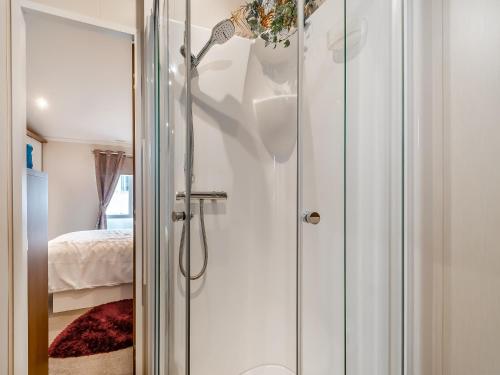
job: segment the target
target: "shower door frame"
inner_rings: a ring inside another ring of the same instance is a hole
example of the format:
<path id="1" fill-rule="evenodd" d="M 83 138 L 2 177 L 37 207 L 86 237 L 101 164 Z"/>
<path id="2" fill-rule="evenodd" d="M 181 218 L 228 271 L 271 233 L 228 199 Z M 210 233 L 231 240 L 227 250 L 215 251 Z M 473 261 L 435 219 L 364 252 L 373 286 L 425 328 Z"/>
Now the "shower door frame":
<path id="1" fill-rule="evenodd" d="M 12 364 L 12 331 L 9 326 L 11 319 L 11 308 L 10 300 L 12 296 L 11 287 L 12 287 L 11 242 L 12 224 L 11 189 L 12 185 L 10 151 L 11 144 L 10 123 L 11 116 L 10 99 L 11 92 L 10 59 L 10 42 L 11 38 L 10 31 L 10 0 L 0 0 L 0 276 L 0 329 L 3 333 L 0 337 L 0 374 L 8 374 Z"/>
<path id="2" fill-rule="evenodd" d="M 405 350 L 405 374 L 412 375 L 428 370 L 434 375 L 444 374 L 444 350 L 443 346 L 444 316 L 445 269 L 447 238 L 445 212 L 448 203 L 446 197 L 448 177 L 445 172 L 447 146 L 446 135 L 450 128 L 444 112 L 446 91 L 447 33 L 448 20 L 446 16 L 450 0 L 437 0 L 430 2 L 419 0 L 413 2 L 404 0 L 405 8 L 405 77 L 405 117 L 407 133 L 406 141 L 407 195 L 406 219 L 407 249 L 405 288 L 406 293 L 405 310 L 406 321 Z M 425 299 L 424 280 L 429 276 L 433 280 L 430 284 L 433 291 L 431 299 Z M 433 102 L 426 101 L 429 96 Z"/>
<path id="3" fill-rule="evenodd" d="M 407 126 L 407 116 L 408 88 L 405 84 L 407 77 L 407 44 L 410 36 L 407 22 L 410 12 L 407 6 L 408 0 L 392 0 L 394 13 L 402 15 L 400 19 L 393 20 L 395 29 L 401 30 L 401 35 L 393 35 L 392 43 L 400 45 L 401 49 L 398 54 L 392 56 L 392 62 L 401 64 L 401 81 L 396 82 L 396 87 L 401 86 L 399 92 L 401 96 L 392 96 L 393 103 L 400 108 L 402 138 L 399 139 L 402 159 L 400 188 L 402 196 L 401 219 L 401 234 L 400 243 L 402 247 L 401 262 L 401 278 L 399 286 L 401 290 L 401 302 L 391 308 L 401 313 L 401 319 L 391 320 L 391 332 L 396 332 L 396 336 L 391 337 L 391 352 L 396 349 L 401 355 L 391 362 L 391 375 L 402 375 L 408 373 L 408 362 L 410 346 L 408 344 L 407 326 L 409 319 L 408 299 L 410 282 L 407 271 L 409 267 L 407 226 L 408 220 L 408 177 L 412 166 L 407 155 L 408 134 L 406 130 Z M 299 22 L 299 31 L 297 53 L 298 68 L 297 73 L 298 86 L 297 105 L 297 169 L 296 256 L 297 263 L 296 278 L 296 375 L 303 375 L 302 353 L 302 260 L 303 247 L 302 228 L 303 224 L 302 181 L 303 177 L 302 148 L 302 116 L 303 96 L 301 91 L 303 75 L 303 67 L 304 29 L 303 22 Z M 151 346 L 159 345 L 157 363 L 162 363 L 159 370 L 168 373 L 169 345 L 169 326 L 161 325 L 160 333 L 165 332 L 165 337 L 160 337 L 157 343 L 150 337 Z M 163 238 L 162 226 L 156 236 L 162 248 L 158 249 L 163 271 L 168 269 L 168 257 L 166 253 L 170 252 L 172 247 L 168 238 Z M 189 320 L 191 305 L 190 298 L 186 298 L 185 305 L 186 323 L 185 330 L 188 338 L 191 329 Z M 347 75 L 344 70 L 344 132 L 347 131 L 348 123 L 346 105 Z M 186 339 L 186 375 L 190 375 L 190 350 L 189 339 Z M 187 111 L 186 124 L 190 121 L 190 108 L 192 104 L 189 84 L 186 94 Z M 347 325 L 344 325 L 344 374 L 348 374 L 346 358 Z M 168 300 L 172 276 L 167 270 L 166 285 L 163 294 Z M 191 0 L 185 0 L 186 10 L 186 23 L 190 25 Z M 344 36 L 347 31 L 347 8 L 348 0 L 344 0 Z M 190 212 L 190 189 L 186 189 L 185 212 Z M 187 272 L 189 276 L 190 258 L 189 241 L 186 244 Z M 299 8 L 299 20 L 303 20 L 304 15 L 303 10 L 304 0 L 298 0 Z M 344 284 L 344 322 L 347 317 L 346 302 L 348 292 Z M 188 31 L 186 47 L 186 56 L 190 56 L 191 52 Z M 164 220 L 170 217 L 168 210 L 161 213 L 163 225 L 167 225 Z M 168 157 L 164 152 L 160 158 L 169 165 Z M 164 142 L 169 136 L 163 133 L 165 129 L 159 135 Z M 346 207 L 344 198 L 344 236 L 346 224 L 345 219 Z M 162 172 L 161 182 L 166 183 L 167 176 Z M 186 280 L 187 295 L 189 295 L 190 280 Z M 165 322 L 169 319 L 168 307 L 165 311 Z M 344 262 L 347 250 L 344 237 Z M 344 37 L 344 53 L 346 53 L 347 41 Z M 163 1 L 155 0 L 154 4 L 163 4 Z M 186 58 L 185 63 L 189 66 L 192 62 Z M 189 82 L 190 68 L 185 81 Z M 159 333 L 153 332 L 150 327 L 149 334 L 154 335 Z M 344 282 L 347 270 L 344 264 Z M 345 179 L 344 175 L 344 195 L 346 192 Z M 190 145 L 188 141 L 185 146 L 190 150 Z M 190 230 L 186 227 L 188 239 Z M 160 76 L 156 76 L 158 80 L 162 82 Z M 165 307 L 165 302 L 158 303 Z M 162 27 L 158 22 L 155 26 Z M 344 174 L 347 172 L 344 164 Z M 166 227 L 171 227 L 170 222 Z"/>
<path id="4" fill-rule="evenodd" d="M 391 266 L 399 269 L 391 271 L 392 279 L 389 291 L 391 297 L 390 316 L 389 371 L 389 375 L 404 375 L 411 374 L 409 364 L 412 358 L 409 325 L 413 323 L 410 307 L 411 299 L 412 276 L 409 272 L 413 265 L 413 259 L 409 256 L 413 250 L 413 212 L 411 204 L 414 193 L 412 189 L 413 183 L 414 160 L 411 151 L 418 137 L 409 131 L 408 109 L 412 98 L 410 94 L 412 89 L 409 73 L 408 61 L 413 35 L 409 18 L 414 15 L 409 0 L 391 0 L 392 10 L 392 23 L 391 46 L 397 49 L 392 53 L 390 61 L 392 65 L 398 67 L 398 71 L 391 77 L 392 89 L 390 98 L 392 109 L 391 118 L 394 122 L 390 134 L 392 151 L 399 153 L 391 159 L 391 188 L 399 192 L 399 200 L 393 207 L 391 202 L 391 218 L 396 217 L 398 222 L 391 226 L 391 249 L 399 250 L 399 258 L 391 259 Z M 301 310 L 303 306 L 302 299 L 302 277 L 301 262 L 304 244 L 302 238 L 303 213 L 306 208 L 302 203 L 303 163 L 302 138 L 303 112 L 303 92 L 299 89 L 303 82 L 304 27 L 301 21 L 299 26 L 298 119 L 298 164 L 297 199 L 298 203 L 297 222 L 298 267 L 297 300 L 297 363 L 298 375 L 302 375 L 302 327 Z M 347 27 L 350 16 L 348 9 L 350 0 L 343 0 L 344 14 L 344 36 L 343 40 L 344 56 L 344 178 L 344 339 L 343 347 L 344 355 L 344 375 L 349 375 L 349 367 L 347 361 L 348 320 L 347 301 L 349 294 L 347 279 L 348 268 L 347 259 L 348 252 L 347 243 L 347 170 L 347 138 L 349 123 L 347 106 L 349 85 L 347 52 L 348 48 L 347 39 L 348 31 Z M 299 0 L 299 14 L 303 9 L 304 0 Z M 392 297 L 399 298 L 395 302 Z"/>

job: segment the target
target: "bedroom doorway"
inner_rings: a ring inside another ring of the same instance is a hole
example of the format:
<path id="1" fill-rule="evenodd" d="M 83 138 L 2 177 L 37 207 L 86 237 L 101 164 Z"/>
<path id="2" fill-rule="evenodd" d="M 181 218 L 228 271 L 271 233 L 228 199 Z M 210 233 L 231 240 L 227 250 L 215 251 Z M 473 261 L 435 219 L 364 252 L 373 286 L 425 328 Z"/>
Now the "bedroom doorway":
<path id="1" fill-rule="evenodd" d="M 14 234 L 14 243 L 26 249 L 25 256 L 14 255 L 14 295 L 28 298 L 15 297 L 13 314 L 15 339 L 14 356 L 24 356 L 25 365 L 14 358 L 16 373 L 43 374 L 133 374 L 142 365 L 140 340 L 142 324 L 135 324 L 143 317 L 135 300 L 143 289 L 134 282 L 140 276 L 142 249 L 137 238 L 140 234 L 140 218 L 135 217 L 137 198 L 141 192 L 136 176 L 141 173 L 136 166 L 137 103 L 136 54 L 135 1 L 129 1 L 123 6 L 107 9 L 102 3 L 94 15 L 83 0 L 54 7 L 52 1 L 14 3 L 12 10 L 13 26 L 13 109 L 14 191 L 22 192 L 14 200 L 14 224 L 20 224 Z M 26 282 L 21 284 L 22 275 L 27 275 Z"/>

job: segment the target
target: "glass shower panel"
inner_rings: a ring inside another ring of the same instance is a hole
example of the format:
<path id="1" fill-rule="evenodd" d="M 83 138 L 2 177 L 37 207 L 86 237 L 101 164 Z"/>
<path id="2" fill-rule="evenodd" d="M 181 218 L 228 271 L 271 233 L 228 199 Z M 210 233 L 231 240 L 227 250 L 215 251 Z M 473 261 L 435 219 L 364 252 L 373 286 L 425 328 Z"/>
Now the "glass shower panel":
<path id="1" fill-rule="evenodd" d="M 246 2 L 191 0 L 191 10 L 186 14 L 186 1 L 166 0 L 153 2 L 155 11 L 153 82 L 157 112 L 150 146 L 154 155 L 155 198 L 155 257 L 147 264 L 154 270 L 159 316 L 151 316 L 162 339 L 158 366 L 167 374 L 232 374 L 394 375 L 401 373 L 402 356 L 403 252 L 402 214 L 403 210 L 402 8 L 399 0 L 390 2 L 342 0 L 306 1 L 304 33 L 295 33 L 274 48 L 273 40 L 256 39 L 235 20 L 249 9 Z M 189 28 L 193 70 L 187 75 L 186 62 L 186 24 Z M 236 28 L 220 22 L 231 17 Z"/>
<path id="2" fill-rule="evenodd" d="M 169 196 L 168 172 L 170 168 L 168 156 L 170 149 L 168 122 L 168 103 L 164 100 L 168 92 L 163 85 L 168 75 L 161 68 L 166 58 L 160 48 L 164 31 L 161 20 L 161 8 L 158 1 L 148 3 L 144 10 L 144 42 L 141 52 L 143 56 L 142 62 L 143 80 L 142 78 L 143 107 L 142 160 L 143 171 L 142 188 L 145 196 L 142 204 L 144 208 L 143 228 L 145 237 L 144 270 L 143 286 L 145 291 L 143 303 L 146 308 L 145 324 L 147 337 L 146 350 L 147 356 L 146 369 L 147 373 L 164 374 L 167 357 L 165 349 L 168 345 L 169 336 L 160 333 L 169 331 L 167 315 L 167 295 L 169 285 L 167 281 L 168 272 L 169 240 L 171 229 L 166 213 L 171 211 Z"/>
<path id="3" fill-rule="evenodd" d="M 178 144 L 185 137 L 186 112 L 175 98 L 185 97 L 186 85 L 182 78 L 174 81 L 177 73 L 176 66 L 171 60 L 171 52 L 167 47 L 175 37 L 172 33 L 169 18 L 172 5 L 167 1 L 152 1 L 145 3 L 145 33 L 143 57 L 145 78 L 143 82 L 145 104 L 143 108 L 145 124 L 144 139 L 144 162 L 146 178 L 144 182 L 145 198 L 148 214 L 145 223 L 148 245 L 146 272 L 147 276 L 147 296 L 144 302 L 148 309 L 147 323 L 148 331 L 148 372 L 162 374 L 185 373 L 187 353 L 186 334 L 189 321 L 185 316 L 190 299 L 186 298 L 187 281 L 181 277 L 176 281 L 175 265 L 179 263 L 178 253 L 183 221 L 181 215 L 185 210 L 184 203 L 179 194 L 186 191 L 183 170 L 184 155 L 179 155 Z"/>
<path id="4" fill-rule="evenodd" d="M 161 191 L 165 194 L 165 211 L 163 215 L 165 219 L 166 236 L 165 251 L 165 281 L 167 289 L 163 313 L 168 322 L 164 352 L 166 360 L 164 364 L 165 374 L 188 374 L 190 370 L 190 346 L 188 340 L 191 323 L 189 314 L 191 301 L 186 294 L 191 282 L 179 272 L 181 267 L 190 269 L 186 261 L 190 254 L 187 247 L 187 238 L 192 239 L 191 228 L 198 216 L 192 218 L 190 228 L 186 228 L 186 200 L 181 195 L 186 193 L 186 181 L 187 169 L 186 154 L 187 132 L 189 121 L 187 109 L 187 81 L 180 48 L 184 43 L 184 37 L 186 21 L 185 3 L 172 0 L 159 1 L 159 47 L 161 84 L 160 89 L 160 101 L 162 124 L 164 131 L 162 139 L 163 145 L 164 178 Z M 181 253 L 181 240 L 184 245 Z M 190 211 L 196 213 L 193 206 Z"/>
<path id="5" fill-rule="evenodd" d="M 169 255 L 169 357 L 169 374 L 259 374 L 267 371 L 291 374 L 296 372 L 297 326 L 297 245 L 296 241 L 297 215 L 297 35 L 292 36 L 288 47 L 266 47 L 263 40 L 250 38 L 237 28 L 236 35 L 208 50 L 192 73 L 190 99 L 186 94 L 186 66 L 180 50 L 185 41 L 185 2 L 168 1 L 168 16 L 164 16 L 167 31 L 161 44 L 167 55 L 162 69 L 168 66 L 168 78 L 164 81 L 169 93 L 165 106 L 168 110 L 165 139 L 169 139 L 170 171 L 165 185 L 171 184 L 169 201 L 173 212 L 180 213 L 185 210 L 186 137 L 188 100 L 192 100 L 194 138 L 190 250 L 185 246 L 184 256 L 179 260 L 184 220 L 167 223 Z M 196 56 L 212 35 L 212 28 L 220 22 L 231 17 L 245 2 L 191 0 L 191 50 Z M 191 275 L 193 280 L 188 281 L 180 266 L 187 268 L 186 253 L 191 252 Z M 190 282 L 191 294 L 186 297 L 186 286 Z"/>
<path id="6" fill-rule="evenodd" d="M 346 0 L 346 116 L 345 195 L 346 313 L 346 374 L 353 375 L 371 374 L 375 375 L 402 374 L 403 318 L 403 191 L 403 95 L 402 2 L 398 0 L 386 1 L 373 0 L 367 1 Z"/>
<path id="7" fill-rule="evenodd" d="M 344 0 L 330 0 L 325 2 L 311 15 L 307 18 L 304 30 L 302 55 L 303 61 L 301 134 L 302 156 L 301 198 L 302 202 L 301 213 L 319 212 L 320 222 L 316 225 L 304 222 L 300 225 L 302 238 L 301 291 L 301 313 L 302 375 L 344 375 L 344 109 L 345 101 L 344 84 L 345 80 L 344 49 Z"/>

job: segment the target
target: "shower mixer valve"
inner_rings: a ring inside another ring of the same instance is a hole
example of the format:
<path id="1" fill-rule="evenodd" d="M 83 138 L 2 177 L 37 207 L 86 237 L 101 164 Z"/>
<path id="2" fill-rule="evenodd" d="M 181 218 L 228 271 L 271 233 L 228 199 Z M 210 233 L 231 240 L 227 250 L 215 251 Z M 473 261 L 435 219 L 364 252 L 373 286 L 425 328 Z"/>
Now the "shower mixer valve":
<path id="1" fill-rule="evenodd" d="M 227 193 L 223 191 L 214 191 L 210 192 L 191 192 L 190 199 L 199 201 L 199 210 L 200 226 L 202 235 L 203 265 L 200 271 L 192 276 L 184 267 L 183 260 L 185 250 L 184 246 L 186 235 L 186 220 L 187 216 L 184 211 L 176 211 L 172 212 L 172 219 L 174 222 L 183 221 L 179 250 L 179 267 L 180 271 L 185 278 L 191 280 L 196 280 L 202 277 L 205 273 L 208 263 L 208 244 L 204 218 L 204 200 L 210 200 L 214 201 L 219 200 L 227 200 Z M 176 192 L 176 200 L 185 200 L 187 195 L 186 192 Z M 190 217 L 193 218 L 194 215 L 191 213 Z"/>

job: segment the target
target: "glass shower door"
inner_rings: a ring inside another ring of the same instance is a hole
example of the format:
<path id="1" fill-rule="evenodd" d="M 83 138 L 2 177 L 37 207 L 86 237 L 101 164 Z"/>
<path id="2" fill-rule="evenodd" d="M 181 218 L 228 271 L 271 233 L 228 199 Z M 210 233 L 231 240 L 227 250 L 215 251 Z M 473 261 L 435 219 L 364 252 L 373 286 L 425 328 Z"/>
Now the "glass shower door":
<path id="1" fill-rule="evenodd" d="M 323 3 L 319 9 L 307 19 L 304 31 L 300 131 L 299 140 L 301 147 L 299 190 L 303 220 L 300 229 L 301 243 L 301 290 L 300 294 L 302 374 L 399 375 L 404 373 L 404 190 L 403 51 L 403 2 L 398 0 L 388 1 L 329 0 Z M 306 219 L 312 211 L 320 221 L 316 224 Z"/>
<path id="2" fill-rule="evenodd" d="M 297 350 L 297 83 L 298 72 L 296 35 L 290 39 L 290 46 L 273 48 L 260 39 L 255 41 L 236 29 L 234 37 L 222 22 L 229 17 L 243 4 L 220 1 L 209 2 L 192 1 L 189 10 L 185 2 L 167 1 L 162 3 L 160 49 L 165 50 L 163 63 L 164 119 L 165 162 L 168 170 L 164 183 L 168 192 L 165 211 L 168 247 L 168 302 L 165 309 L 169 325 L 166 369 L 169 374 L 296 374 Z M 221 28 L 222 39 L 200 56 L 204 46 Z M 189 50 L 197 56 L 189 73 L 187 67 Z M 189 153 L 192 155 L 192 178 L 190 172 Z"/>
<path id="3" fill-rule="evenodd" d="M 299 2 L 299 29 L 282 46 L 249 37 L 234 21 L 243 8 L 238 2 L 212 1 L 154 1 L 155 45 L 154 83 L 157 114 L 152 149 L 158 160 L 153 173 L 157 178 L 155 230 L 156 257 L 148 264 L 155 273 L 157 315 L 151 317 L 161 339 L 151 344 L 157 351 L 159 373 L 170 374 L 323 375 L 400 374 L 402 366 L 403 276 L 403 150 L 401 80 L 401 15 L 398 1 L 382 7 L 376 2 L 324 1 L 311 11 L 311 2 Z M 220 39 L 204 48 L 214 35 Z M 223 21 L 231 18 L 235 31 Z"/>
<path id="4" fill-rule="evenodd" d="M 300 296 L 301 322 L 301 374 L 334 375 L 345 374 L 344 351 L 345 328 L 344 319 L 344 274 L 344 162 L 345 106 L 344 21 L 345 7 L 344 0 L 329 0 L 321 5 L 318 10 L 308 17 L 305 25 L 301 52 L 302 64 L 301 116 L 299 141 L 301 145 L 299 195 L 301 200 L 299 232 L 301 236 Z M 306 214 L 317 212 L 320 219 L 319 223 L 307 222 Z"/>

